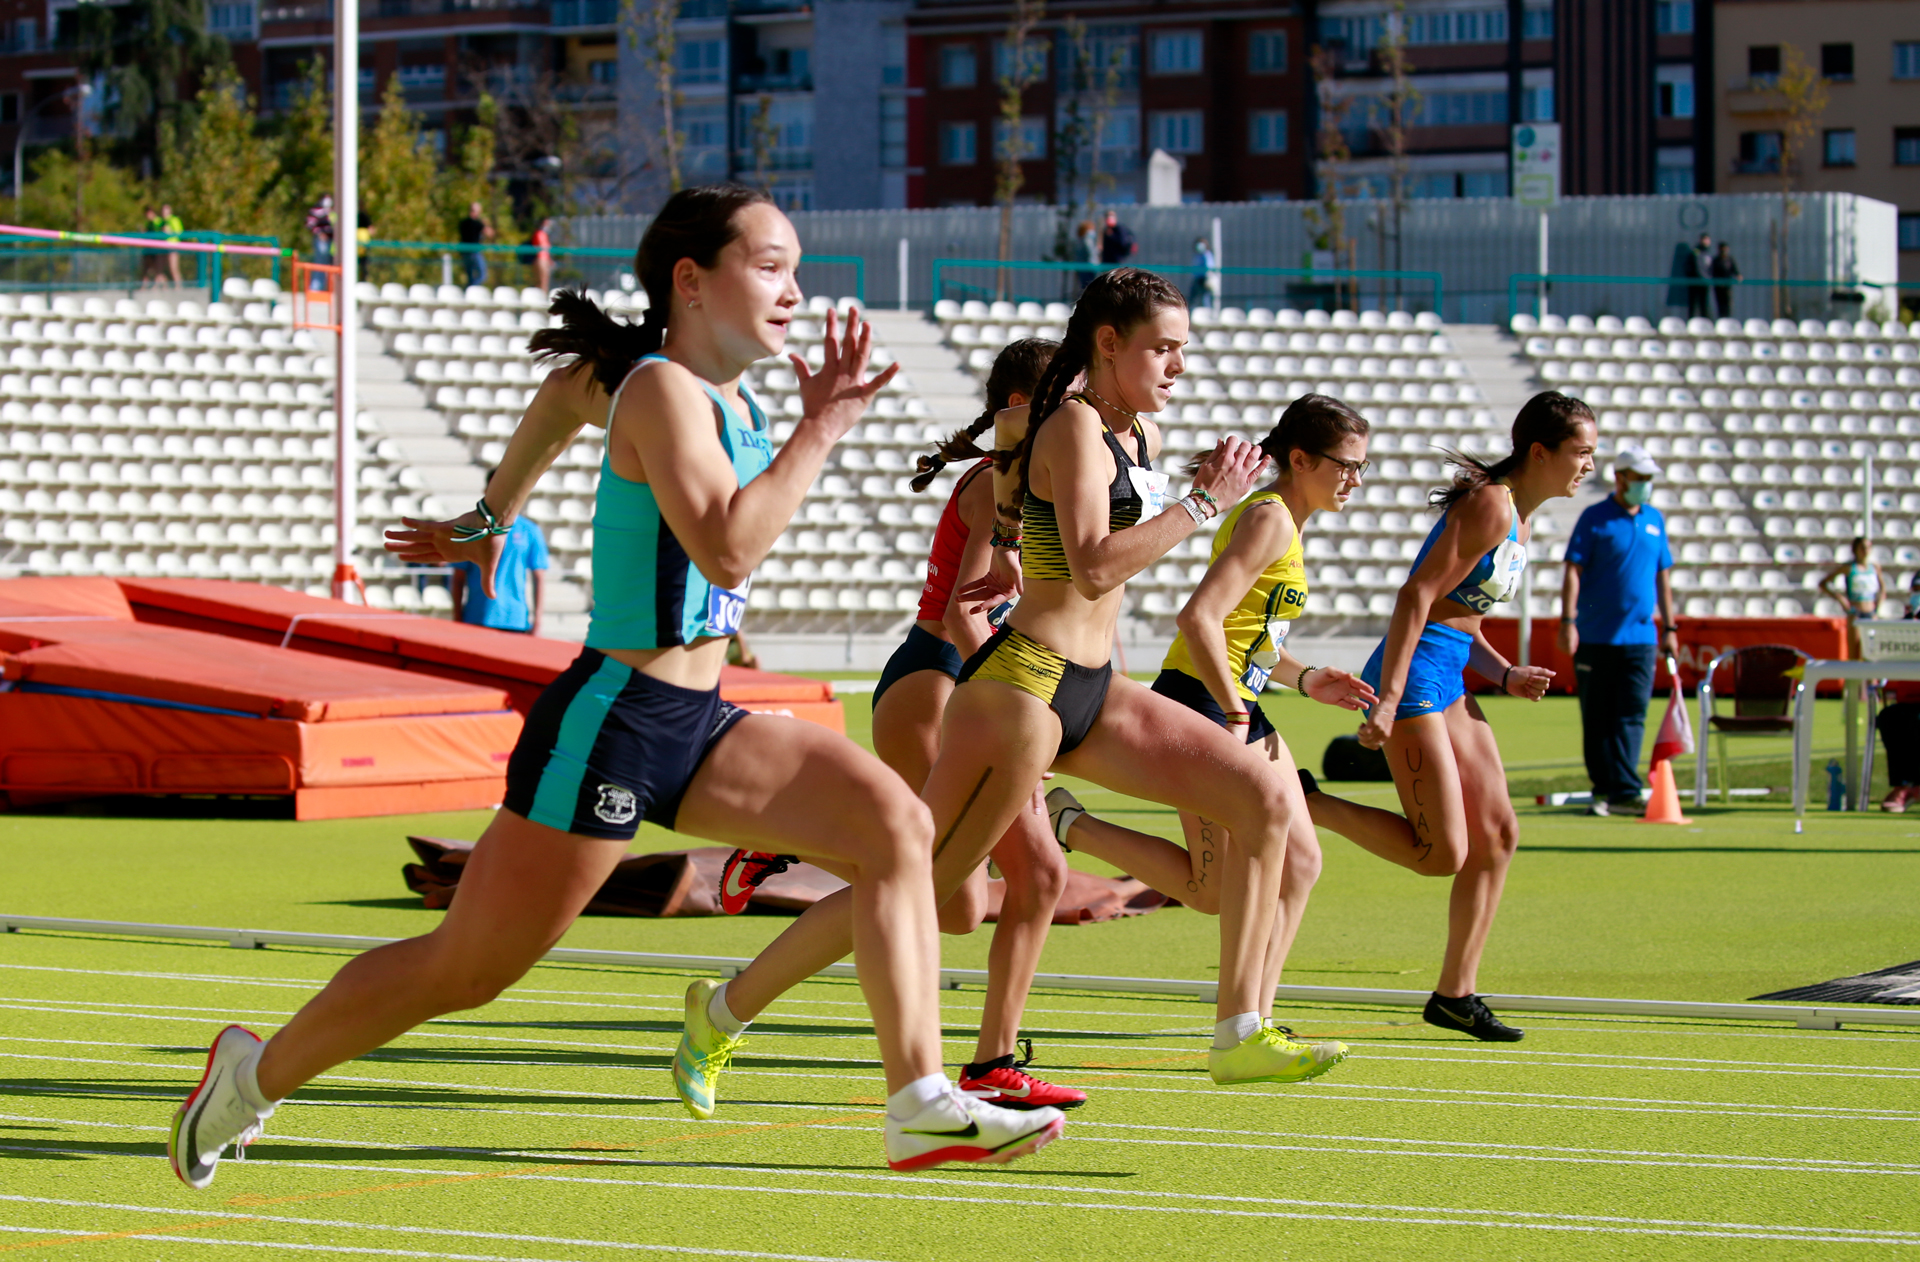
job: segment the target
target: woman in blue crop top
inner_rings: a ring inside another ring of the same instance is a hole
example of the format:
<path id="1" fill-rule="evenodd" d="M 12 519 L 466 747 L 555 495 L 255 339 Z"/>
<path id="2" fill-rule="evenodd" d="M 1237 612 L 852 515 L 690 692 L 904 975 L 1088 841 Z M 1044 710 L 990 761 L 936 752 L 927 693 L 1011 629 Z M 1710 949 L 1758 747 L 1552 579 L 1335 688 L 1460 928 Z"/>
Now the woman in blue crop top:
<path id="1" fill-rule="evenodd" d="M 521 977 L 561 936 L 619 863 L 642 818 L 712 841 L 819 857 L 850 877 L 857 961 L 892 1095 L 884 1134 L 889 1164 L 909 1170 L 956 1160 L 1003 1162 L 1050 1142 L 1062 1129 L 1058 1110 L 1009 1111 L 957 1093 L 942 1070 L 930 816 L 906 785 L 871 754 L 819 725 L 742 711 L 720 700 L 718 681 L 751 574 L 792 518 L 830 450 L 894 373 L 866 376 L 872 330 L 852 316 L 842 337 L 830 313 L 822 369 L 792 356 L 805 411 L 777 456 L 740 378 L 749 365 L 780 352 L 801 294 L 795 279 L 801 253 L 793 226 L 763 192 L 725 185 L 681 191 L 666 201 L 644 234 L 634 267 L 650 299 L 643 325 L 616 324 L 583 296 L 562 294 L 553 305 L 566 324 L 533 337 L 534 350 L 576 359 L 544 382 L 477 509 L 454 523 L 408 523 L 391 546 L 408 559 L 476 560 L 489 587 L 499 538 L 545 467 L 590 423 L 608 427 L 595 542 L 597 608 L 588 646 L 534 704 L 508 766 L 503 807 L 474 848 L 448 915 L 431 934 L 371 951 L 350 963 L 267 1044 L 235 1026 L 216 1039 L 202 1087 L 178 1110 L 169 1145 L 176 1173 L 195 1187 L 210 1183 L 223 1148 L 255 1138 L 277 1102 L 315 1076 L 446 1012 L 481 1006 Z M 692 985 L 674 1076 L 700 1088 L 685 1100 L 697 1117 L 712 1112 L 711 1084 L 738 1045 L 739 1025 L 712 1003 L 715 981 Z"/>
<path id="2" fill-rule="evenodd" d="M 1555 391 L 1532 398 L 1515 417 L 1512 454 L 1490 465 L 1463 455 L 1454 458 L 1461 471 L 1452 486 L 1434 493 L 1434 504 L 1443 509 L 1400 590 L 1387 634 L 1361 674 L 1380 698 L 1359 733 L 1362 745 L 1385 750 L 1404 814 L 1357 805 L 1319 791 L 1303 773 L 1314 822 L 1420 874 L 1453 877 L 1446 956 L 1424 1019 L 1437 1026 L 1491 1041 L 1518 1041 L 1523 1032 L 1500 1021 L 1476 994 L 1477 968 L 1517 842 L 1517 827 L 1497 743 L 1480 707 L 1466 691 L 1462 673 L 1469 668 L 1510 695 L 1539 700 L 1554 675 L 1546 668 L 1511 665 L 1489 645 L 1481 631 L 1482 617 L 1497 603 L 1510 599 L 1524 580 L 1529 519 L 1544 500 L 1571 495 L 1593 468 L 1598 427 L 1588 405 Z"/>

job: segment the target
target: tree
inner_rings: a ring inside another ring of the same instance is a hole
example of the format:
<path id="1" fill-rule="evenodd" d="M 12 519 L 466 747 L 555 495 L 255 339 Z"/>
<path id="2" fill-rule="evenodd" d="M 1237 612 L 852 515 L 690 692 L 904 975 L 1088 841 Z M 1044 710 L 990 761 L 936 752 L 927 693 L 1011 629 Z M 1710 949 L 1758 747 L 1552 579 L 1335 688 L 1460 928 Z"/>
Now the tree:
<path id="1" fill-rule="evenodd" d="M 84 179 L 73 156 L 62 148 L 48 148 L 32 158 L 21 197 L 11 200 L 12 222 L 27 226 L 66 230 L 73 226 L 77 198 L 84 187 L 86 220 L 91 230 L 108 233 L 145 231 L 144 213 L 150 191 L 130 169 L 114 166 L 97 157 L 88 161 Z"/>
<path id="2" fill-rule="evenodd" d="M 771 194 L 771 173 L 775 158 L 773 152 L 778 140 L 778 129 L 771 117 L 773 98 L 763 91 L 755 100 L 755 107 L 747 127 L 755 168 L 755 184 Z"/>
<path id="3" fill-rule="evenodd" d="M 1068 17 L 1062 27 L 1065 55 L 1060 61 L 1061 126 L 1054 134 L 1057 207 L 1055 257 L 1064 261 L 1073 260 L 1076 223 L 1093 221 L 1099 193 L 1113 184 L 1113 177 L 1099 170 L 1100 141 L 1119 96 L 1121 66 L 1103 44 L 1095 45 L 1079 17 Z"/>
<path id="4" fill-rule="evenodd" d="M 102 83 L 101 113 L 108 131 L 130 142 L 144 169 L 159 150 L 159 123 L 181 107 L 180 85 L 207 81 L 232 60 L 226 39 L 208 33 L 206 0 L 132 0 L 125 4 L 82 3 L 76 7 L 76 58 L 84 78 Z"/>
<path id="5" fill-rule="evenodd" d="M 281 118 L 277 149 L 279 177 L 274 189 L 276 233 L 283 241 L 298 241 L 303 233 L 305 213 L 321 196 L 333 192 L 335 155 L 332 104 L 326 65 L 317 57 L 303 64 L 300 83 L 294 95 L 291 108 Z"/>
<path id="6" fill-rule="evenodd" d="M 466 215 L 469 205 L 478 202 L 501 242 L 506 241 L 512 229 L 513 209 L 505 189 L 495 178 L 497 162 L 497 131 L 500 109 L 494 98 L 483 90 L 475 106 L 476 120 L 464 133 L 456 158 L 445 174 L 442 186 L 443 216 L 447 223 L 441 234 L 450 237 L 454 223 Z"/>
<path id="7" fill-rule="evenodd" d="M 1317 150 L 1318 205 L 1307 208 L 1306 219 L 1318 229 L 1314 244 L 1315 251 L 1328 253 L 1337 268 L 1343 251 L 1352 254 L 1346 238 L 1343 165 L 1352 158 L 1344 123 L 1352 101 L 1338 92 L 1337 82 L 1340 58 L 1332 49 L 1316 45 L 1309 54 L 1318 108 Z M 1334 291 L 1336 305 L 1344 305 L 1341 282 L 1336 281 Z"/>
<path id="8" fill-rule="evenodd" d="M 676 84 L 677 34 L 675 26 L 679 5 L 678 0 L 623 0 L 624 18 L 647 69 L 659 112 L 657 134 L 650 137 L 649 150 L 665 177 L 669 195 L 682 188 L 681 155 L 685 141 L 676 121 L 681 100 Z"/>
<path id="9" fill-rule="evenodd" d="M 273 235 L 279 227 L 274 211 L 274 188 L 281 172 L 274 146 L 257 132 L 255 100 L 246 95 L 238 73 L 229 65 L 214 72 L 189 104 L 160 120 L 158 133 L 161 174 L 157 198 L 170 204 L 189 229 L 229 233 Z"/>
<path id="10" fill-rule="evenodd" d="M 1033 57 L 1036 45 L 1032 32 L 1044 14 L 1044 0 L 1017 0 L 1002 43 L 1003 64 L 999 67 L 998 82 L 1000 95 L 995 198 L 1000 207 L 999 258 L 1003 264 L 1011 259 L 1013 206 L 1024 181 L 1023 160 L 1028 156 L 1024 136 L 1024 92 L 1042 79 L 1046 58 L 1044 42 L 1038 45 L 1039 57 Z M 1003 299 L 1008 295 L 1010 279 L 1004 267 L 999 274 L 998 292 Z"/>
<path id="11" fill-rule="evenodd" d="M 360 141 L 360 201 L 384 238 L 394 240 L 445 240 L 451 226 L 445 222 L 436 198 L 437 165 L 433 151 L 421 137 L 418 117 L 407 107 L 397 74 L 389 77 L 379 113 Z"/>
<path id="12" fill-rule="evenodd" d="M 1391 265 L 1396 272 L 1402 269 L 1403 218 L 1408 198 L 1408 145 L 1410 128 L 1423 99 L 1411 80 L 1412 63 L 1406 52 L 1408 40 L 1405 0 L 1395 0 L 1377 49 L 1382 69 L 1390 76 L 1392 87 L 1382 100 L 1385 112 L 1378 129 L 1381 143 L 1389 158 L 1389 199 L 1390 233 L 1393 245 Z M 1397 307 L 1400 294 L 1400 279 L 1393 280 Z M 1382 249 L 1382 267 L 1388 262 Z"/>
<path id="13" fill-rule="evenodd" d="M 1830 97 L 1826 81 L 1793 44 L 1783 47 L 1781 70 L 1775 85 L 1783 118 L 1779 167 L 1781 212 L 1773 234 L 1773 272 L 1776 280 L 1787 279 L 1790 265 L 1788 250 L 1790 223 L 1800 212 L 1800 205 L 1792 195 L 1800 171 L 1799 156 L 1817 131 Z M 1774 286 L 1773 316 L 1791 315 L 1791 307 L 1784 286 Z"/>

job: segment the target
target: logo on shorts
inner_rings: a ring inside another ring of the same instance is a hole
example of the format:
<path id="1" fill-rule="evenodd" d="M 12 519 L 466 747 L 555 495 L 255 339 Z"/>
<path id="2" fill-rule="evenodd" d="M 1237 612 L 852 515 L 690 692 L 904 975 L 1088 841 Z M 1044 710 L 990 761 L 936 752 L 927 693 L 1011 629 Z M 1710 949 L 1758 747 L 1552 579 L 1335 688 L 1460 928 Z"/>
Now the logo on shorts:
<path id="1" fill-rule="evenodd" d="M 614 825 L 623 825 L 631 822 L 637 817 L 637 798 L 631 791 L 619 786 L 603 783 L 599 788 L 599 799 L 594 808 L 595 815 L 603 822 Z"/>

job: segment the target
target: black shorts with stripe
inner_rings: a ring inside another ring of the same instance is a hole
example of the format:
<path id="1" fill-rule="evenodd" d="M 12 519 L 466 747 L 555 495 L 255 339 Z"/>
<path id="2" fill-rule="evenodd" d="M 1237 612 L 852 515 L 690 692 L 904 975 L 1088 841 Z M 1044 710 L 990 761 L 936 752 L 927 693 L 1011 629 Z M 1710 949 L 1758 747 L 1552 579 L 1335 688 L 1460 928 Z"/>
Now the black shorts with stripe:
<path id="1" fill-rule="evenodd" d="M 589 647 L 540 695 L 509 761 L 504 808 L 537 823 L 583 836 L 612 840 L 631 840 L 641 819 L 672 829 L 688 785 L 714 746 L 747 712 L 720 699 L 718 688 L 694 691 L 646 675 Z"/>

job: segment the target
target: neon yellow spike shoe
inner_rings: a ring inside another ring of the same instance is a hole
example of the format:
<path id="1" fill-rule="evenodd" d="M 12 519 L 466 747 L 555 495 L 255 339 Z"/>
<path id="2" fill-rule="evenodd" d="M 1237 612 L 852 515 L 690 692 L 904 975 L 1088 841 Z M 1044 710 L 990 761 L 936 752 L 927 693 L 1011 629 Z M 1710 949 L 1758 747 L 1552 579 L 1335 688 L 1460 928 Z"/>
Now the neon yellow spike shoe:
<path id="1" fill-rule="evenodd" d="M 745 1042 L 744 1037 L 730 1037 L 711 1023 L 708 1014 L 711 999 L 722 983 L 709 979 L 692 982 L 687 992 L 683 1033 L 676 1052 L 673 1068 L 675 1090 L 693 1117 L 702 1120 L 710 1119 L 715 1109 L 715 1093 L 719 1077 L 730 1064 L 731 1057 Z"/>
<path id="2" fill-rule="evenodd" d="M 1330 1070 L 1351 1053 L 1345 1044 L 1335 1041 L 1307 1044 L 1295 1040 L 1287 1027 L 1267 1024 L 1234 1048 L 1209 1050 L 1209 1071 L 1216 1084 L 1259 1082 L 1297 1082 L 1309 1080 Z"/>

